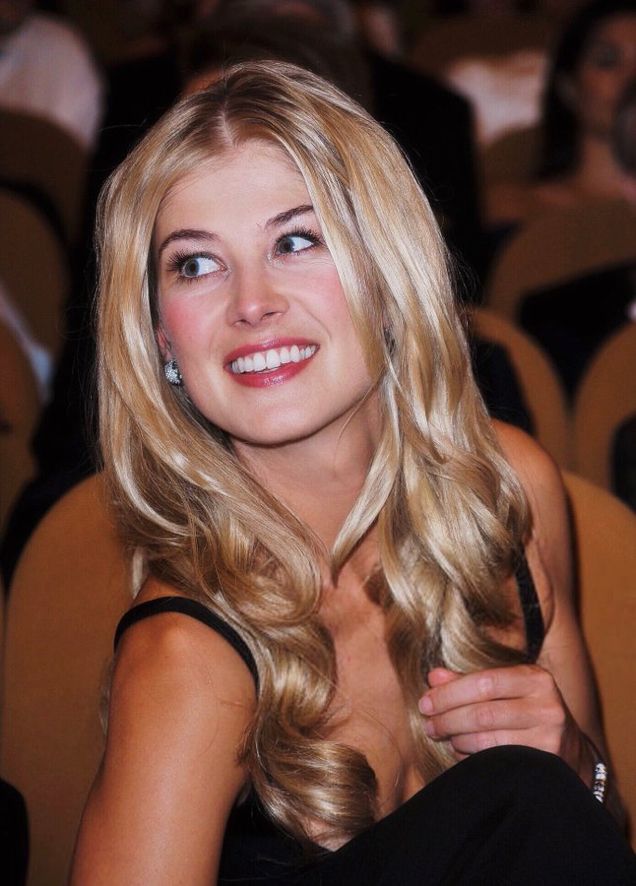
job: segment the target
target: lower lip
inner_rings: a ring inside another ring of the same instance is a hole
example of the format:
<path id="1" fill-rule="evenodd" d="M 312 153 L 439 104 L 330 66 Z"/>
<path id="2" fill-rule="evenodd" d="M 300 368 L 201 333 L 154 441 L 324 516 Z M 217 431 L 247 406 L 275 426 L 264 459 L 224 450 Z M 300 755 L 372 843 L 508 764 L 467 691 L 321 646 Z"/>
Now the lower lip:
<path id="1" fill-rule="evenodd" d="M 264 370 L 259 372 L 233 373 L 229 367 L 227 369 L 228 373 L 235 382 L 246 387 L 257 388 L 265 388 L 283 383 L 287 381 L 295 376 L 308 366 L 315 354 L 310 357 L 303 360 L 297 363 L 291 362 L 271 370 Z"/>

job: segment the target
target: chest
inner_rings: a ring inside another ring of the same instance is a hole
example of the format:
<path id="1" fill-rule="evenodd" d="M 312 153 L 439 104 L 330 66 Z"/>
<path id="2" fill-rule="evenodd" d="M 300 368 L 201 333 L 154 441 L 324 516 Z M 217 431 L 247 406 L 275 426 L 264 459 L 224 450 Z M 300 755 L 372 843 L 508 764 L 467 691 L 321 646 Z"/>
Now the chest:
<path id="1" fill-rule="evenodd" d="M 337 667 L 337 686 L 330 712 L 332 726 L 329 738 L 347 745 L 362 753 L 374 771 L 378 786 L 378 812 L 382 816 L 393 810 L 423 786 L 417 765 L 417 757 L 409 722 L 409 713 L 398 675 L 387 646 L 385 615 L 380 607 L 367 600 L 345 612 L 332 610 L 326 620 L 334 641 Z"/>

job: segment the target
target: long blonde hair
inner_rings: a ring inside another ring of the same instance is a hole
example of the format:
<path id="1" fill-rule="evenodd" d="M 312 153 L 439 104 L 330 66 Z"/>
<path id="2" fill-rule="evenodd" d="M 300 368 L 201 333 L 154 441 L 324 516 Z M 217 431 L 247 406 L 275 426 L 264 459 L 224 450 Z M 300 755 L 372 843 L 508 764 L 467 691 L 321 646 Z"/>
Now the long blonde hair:
<path id="1" fill-rule="evenodd" d="M 101 199 L 98 224 L 100 268 L 99 311 L 99 371 L 102 452 L 122 533 L 131 550 L 142 550 L 149 571 L 208 604 L 238 630 L 252 650 L 259 671 L 258 707 L 241 751 L 253 785 L 272 818 L 300 840 L 308 839 L 307 821 L 320 824 L 322 839 L 345 840 L 375 820 L 376 782 L 363 754 L 329 739 L 329 712 L 337 678 L 333 642 L 319 615 L 321 584 L 318 553 L 312 532 L 261 486 L 238 460 L 225 434 L 196 411 L 182 391 L 166 384 L 155 336 L 157 321 L 151 248 L 154 223 L 163 199 L 177 181 L 202 162 L 253 138 L 282 147 L 302 172 L 339 276 L 379 394 L 383 429 L 362 490 L 330 553 L 334 576 L 372 525 L 377 525 L 379 552 L 374 584 L 386 615 L 388 648 L 403 690 L 422 775 L 427 781 L 453 762 L 448 749 L 425 738 L 417 708 L 427 670 L 436 664 L 463 671 L 519 659 L 520 654 L 491 640 L 487 627 L 509 625 L 511 617 L 502 588 L 528 527 L 527 506 L 517 480 L 502 456 L 472 376 L 463 327 L 454 302 L 445 248 L 431 210 L 394 140 L 354 102 L 320 78 L 285 63 L 262 62 L 233 66 L 213 88 L 182 101 L 157 124 L 108 182 Z"/>

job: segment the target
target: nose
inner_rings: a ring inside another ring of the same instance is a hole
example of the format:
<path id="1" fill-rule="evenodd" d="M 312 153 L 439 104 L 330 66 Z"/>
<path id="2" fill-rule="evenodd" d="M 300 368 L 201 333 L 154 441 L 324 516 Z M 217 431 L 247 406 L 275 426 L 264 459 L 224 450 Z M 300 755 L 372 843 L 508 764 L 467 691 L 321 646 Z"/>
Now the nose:
<path id="1" fill-rule="evenodd" d="M 233 276 L 231 293 L 227 309 L 227 321 L 232 325 L 242 325 L 254 327 L 270 322 L 285 313 L 289 306 L 287 298 L 282 292 L 280 287 L 267 271 L 261 267 L 243 268 L 234 272 Z"/>

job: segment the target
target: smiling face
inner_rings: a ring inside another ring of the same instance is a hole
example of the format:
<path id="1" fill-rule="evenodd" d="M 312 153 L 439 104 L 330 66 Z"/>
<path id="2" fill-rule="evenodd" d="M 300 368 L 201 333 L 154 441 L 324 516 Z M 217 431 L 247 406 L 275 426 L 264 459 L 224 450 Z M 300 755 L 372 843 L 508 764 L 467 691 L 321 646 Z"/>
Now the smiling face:
<path id="1" fill-rule="evenodd" d="M 153 245 L 160 321 L 157 335 L 163 358 L 178 361 L 188 396 L 207 419 L 228 433 L 236 445 L 274 446 L 341 433 L 344 425 L 369 422 L 368 408 L 356 409 L 371 387 L 371 380 L 333 258 L 326 246 L 303 177 L 281 149 L 263 142 L 251 141 L 210 162 L 178 183 L 164 201 L 156 222 Z"/>
<path id="2" fill-rule="evenodd" d="M 583 130 L 591 134 L 605 138 L 609 136 L 620 98 L 626 86 L 636 75 L 636 14 L 617 14 L 603 21 L 594 32 L 583 54 L 576 71 L 566 87 L 570 94 L 574 109 Z"/>

